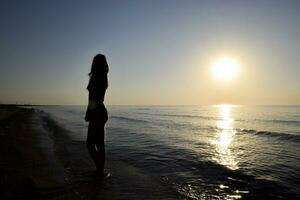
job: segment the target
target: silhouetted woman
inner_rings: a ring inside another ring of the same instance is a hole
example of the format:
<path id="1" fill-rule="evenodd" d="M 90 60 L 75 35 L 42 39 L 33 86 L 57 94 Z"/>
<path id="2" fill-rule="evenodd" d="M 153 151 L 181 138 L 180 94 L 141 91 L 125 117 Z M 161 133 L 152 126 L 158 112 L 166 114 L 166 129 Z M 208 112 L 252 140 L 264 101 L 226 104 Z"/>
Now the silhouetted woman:
<path id="1" fill-rule="evenodd" d="M 109 175 L 104 173 L 105 155 L 105 144 L 104 140 L 105 134 L 105 124 L 108 119 L 108 114 L 103 102 L 104 102 L 105 93 L 108 86 L 108 80 L 107 76 L 109 69 L 105 56 L 101 54 L 99 54 L 94 57 L 93 62 L 91 68 L 91 72 L 89 73 L 90 79 L 87 88 L 89 92 L 89 102 L 85 116 L 85 120 L 89 122 L 87 138 L 86 144 L 90 154 L 96 166 L 98 176 L 104 176 Z"/>

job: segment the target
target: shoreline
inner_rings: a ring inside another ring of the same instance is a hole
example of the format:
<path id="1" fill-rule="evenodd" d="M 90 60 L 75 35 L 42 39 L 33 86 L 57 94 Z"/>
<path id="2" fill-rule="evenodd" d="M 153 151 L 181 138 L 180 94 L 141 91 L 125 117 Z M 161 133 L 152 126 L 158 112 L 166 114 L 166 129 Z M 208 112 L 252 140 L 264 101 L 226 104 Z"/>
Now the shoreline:
<path id="1" fill-rule="evenodd" d="M 83 141 L 72 140 L 68 135 L 68 131 L 63 128 L 46 113 L 37 109 L 12 106 L 6 106 L 0 105 L 0 177 L 1 188 L 13 187 L 6 191 L 0 189 L 0 199 L 3 200 L 11 198 L 20 197 L 19 199 L 49 199 L 53 200 L 90 199 L 156 199 L 162 196 L 166 199 L 181 199 L 180 194 L 176 193 L 173 188 L 161 182 L 160 177 L 152 177 L 148 172 L 115 158 L 108 152 L 106 163 L 106 169 L 113 175 L 106 180 L 101 180 L 97 179 L 93 176 L 94 166 Z M 11 176 L 12 172 L 17 175 Z"/>
<path id="2" fill-rule="evenodd" d="M 107 154 L 105 169 L 111 173 L 111 177 L 106 180 L 100 180 L 94 177 L 95 167 L 89 154 L 84 141 L 80 141 L 74 140 L 69 136 L 68 131 L 61 126 L 50 116 L 42 111 L 41 116 L 45 128 L 54 142 L 54 152 L 58 159 L 62 164 L 65 170 L 65 179 L 66 187 L 75 194 L 82 199 L 105 199 L 109 200 L 120 199 L 144 199 L 155 200 L 162 196 L 167 200 L 170 199 L 182 199 L 180 194 L 176 193 L 174 189 L 162 182 L 161 177 L 153 177 L 147 172 L 128 163 L 126 163 L 116 158 L 109 152 L 109 148 L 106 148 Z"/>
<path id="3" fill-rule="evenodd" d="M 37 127 L 41 122 L 35 120 L 39 120 L 35 109 L 18 107 L 14 105 L 0 105 L 0 180 L 1 182 L 0 199 L 52 199 L 56 200 L 63 199 L 78 199 L 75 194 L 66 187 L 65 179 L 66 175 L 62 166 L 54 158 L 55 156 L 52 147 L 51 140 L 43 129 Z"/>

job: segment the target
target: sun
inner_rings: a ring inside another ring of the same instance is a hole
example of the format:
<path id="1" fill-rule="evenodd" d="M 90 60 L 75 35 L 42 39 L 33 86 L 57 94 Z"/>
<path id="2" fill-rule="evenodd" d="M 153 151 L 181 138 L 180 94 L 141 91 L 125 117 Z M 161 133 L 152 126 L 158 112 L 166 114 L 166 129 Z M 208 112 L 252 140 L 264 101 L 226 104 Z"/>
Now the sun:
<path id="1" fill-rule="evenodd" d="M 239 69 L 239 65 L 238 61 L 232 58 L 228 57 L 224 57 L 219 59 L 213 64 L 212 68 L 212 72 L 215 79 L 220 80 L 230 80 L 234 79 L 238 75 Z"/>

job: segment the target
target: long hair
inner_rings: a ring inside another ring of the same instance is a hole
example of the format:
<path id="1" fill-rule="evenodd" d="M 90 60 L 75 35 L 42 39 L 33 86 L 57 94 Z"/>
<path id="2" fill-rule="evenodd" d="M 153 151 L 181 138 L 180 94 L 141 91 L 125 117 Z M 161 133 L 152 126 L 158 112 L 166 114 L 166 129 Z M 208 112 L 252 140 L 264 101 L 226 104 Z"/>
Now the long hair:
<path id="1" fill-rule="evenodd" d="M 90 78 L 89 85 L 88 83 L 87 90 L 90 91 L 100 87 L 104 87 L 106 89 L 108 86 L 107 74 L 109 70 L 109 67 L 107 63 L 106 58 L 105 56 L 101 54 L 97 54 L 93 59 L 92 65 L 91 66 L 91 70 L 89 74 Z"/>

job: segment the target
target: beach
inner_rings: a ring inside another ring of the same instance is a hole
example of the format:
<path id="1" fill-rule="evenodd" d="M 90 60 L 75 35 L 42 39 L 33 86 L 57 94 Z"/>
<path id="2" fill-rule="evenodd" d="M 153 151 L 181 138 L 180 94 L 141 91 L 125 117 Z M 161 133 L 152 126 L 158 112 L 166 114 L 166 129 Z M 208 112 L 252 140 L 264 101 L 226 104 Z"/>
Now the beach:
<path id="1" fill-rule="evenodd" d="M 86 149 L 85 143 L 87 124 L 83 119 L 85 106 L 7 106 L 2 105 L 0 111 L 0 145 L 1 199 L 128 199 L 297 199 L 299 195 L 297 191 L 299 184 L 299 167 L 297 153 L 299 149 L 299 123 L 298 119 L 299 107 L 222 107 L 168 106 L 164 107 L 142 106 L 109 106 L 109 119 L 106 129 L 106 170 L 111 173 L 111 177 L 102 180 L 94 177 L 95 168 Z"/>
<path id="2" fill-rule="evenodd" d="M 152 181 L 150 177 L 144 174 L 134 167 L 116 160 L 108 160 L 106 167 L 113 177 L 108 180 L 99 179 L 94 177 L 94 166 L 87 152 L 84 142 L 73 141 L 63 132 L 67 132 L 49 118 L 38 117 L 36 109 L 13 106 L 1 106 L 0 109 L 0 144 L 1 188 L 0 199 L 53 199 L 57 200 L 62 199 L 124 199 L 124 194 L 129 193 L 132 199 L 139 199 L 143 197 L 149 199 L 157 199 L 156 194 L 165 196 L 165 199 L 173 199 L 177 195 L 163 191 Z"/>
<path id="3" fill-rule="evenodd" d="M 15 106 L 6 106 L 2 105 L 0 108 L 0 128 L 1 136 L 0 144 L 1 188 L 1 199 L 39 199 L 45 197 L 58 197 L 56 199 L 60 199 L 59 196 L 63 196 L 68 199 L 68 198 L 73 199 L 74 194 L 65 190 L 64 184 L 62 184 L 62 179 L 60 180 L 55 177 L 58 173 L 57 169 L 53 168 L 49 163 L 43 151 L 38 144 L 41 141 L 38 141 L 37 134 L 33 129 L 31 120 L 34 114 L 34 109 L 19 108 Z"/>

